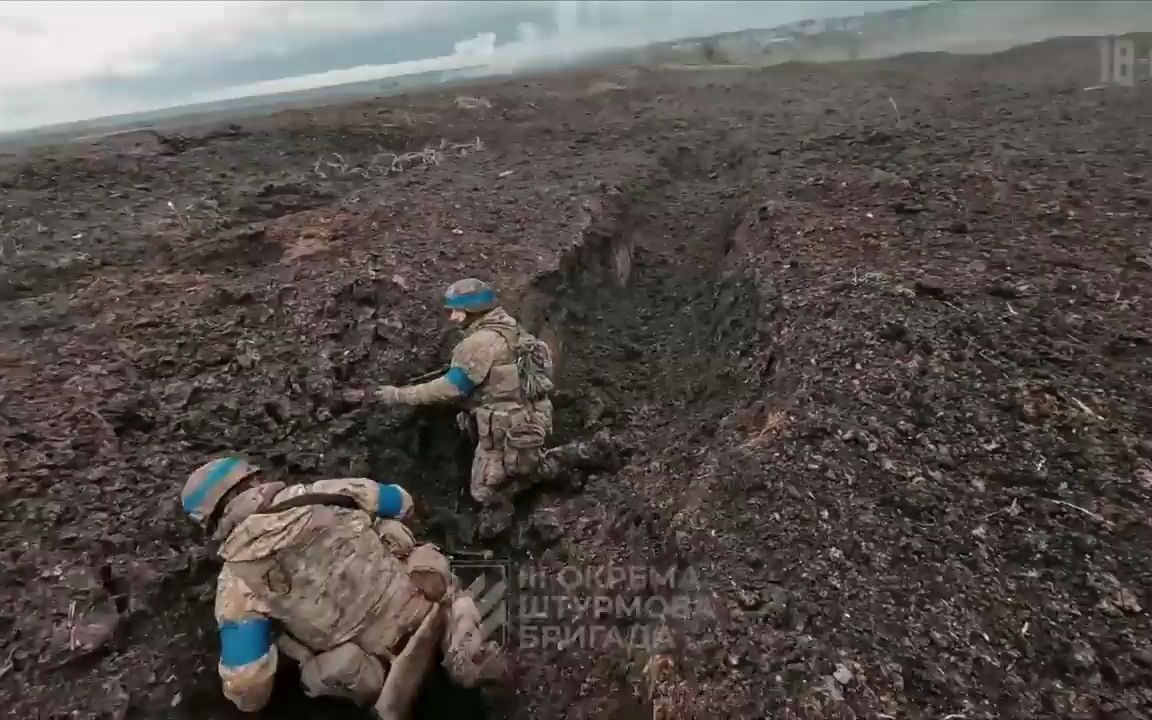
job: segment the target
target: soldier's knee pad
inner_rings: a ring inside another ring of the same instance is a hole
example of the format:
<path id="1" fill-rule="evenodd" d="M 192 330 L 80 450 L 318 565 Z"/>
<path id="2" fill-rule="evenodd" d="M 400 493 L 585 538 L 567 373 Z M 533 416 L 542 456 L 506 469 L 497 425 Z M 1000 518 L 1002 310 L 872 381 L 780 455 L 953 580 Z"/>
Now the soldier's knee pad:
<path id="1" fill-rule="evenodd" d="M 360 705 L 368 705 L 374 702 L 382 689 L 385 677 L 384 669 L 380 661 L 353 643 L 345 643 L 324 653 L 319 654 L 301 665 L 301 681 L 307 695 L 311 697 L 337 697 L 350 700 Z"/>
<path id="2" fill-rule="evenodd" d="M 487 504 L 495 494 L 495 490 L 486 479 L 484 463 L 478 462 L 473 468 L 470 484 L 470 493 L 474 501 L 483 504 Z"/>
<path id="3" fill-rule="evenodd" d="M 471 474 L 471 483 L 474 489 L 481 486 L 493 487 L 501 485 L 506 477 L 506 470 L 504 466 L 504 458 L 502 453 L 489 451 L 478 451 L 474 459 Z"/>

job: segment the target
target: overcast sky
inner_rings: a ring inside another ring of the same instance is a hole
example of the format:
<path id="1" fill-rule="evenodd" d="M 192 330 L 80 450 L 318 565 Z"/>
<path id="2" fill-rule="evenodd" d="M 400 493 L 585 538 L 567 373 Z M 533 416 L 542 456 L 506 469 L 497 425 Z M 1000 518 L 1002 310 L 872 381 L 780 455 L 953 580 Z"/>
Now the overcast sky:
<path id="1" fill-rule="evenodd" d="M 484 32 L 493 32 L 498 47 L 535 35 L 556 44 L 625 39 L 635 42 L 782 24 L 811 17 L 832 17 L 917 4 L 916 0 L 739 1 L 715 0 L 621 0 L 566 2 L 539 0 L 478 0 L 341 2 L 334 0 L 311 2 L 140 0 L 0 1 L 0 131 L 171 106 L 258 91 L 291 89 L 381 76 L 380 65 L 453 54 L 456 44 Z"/>

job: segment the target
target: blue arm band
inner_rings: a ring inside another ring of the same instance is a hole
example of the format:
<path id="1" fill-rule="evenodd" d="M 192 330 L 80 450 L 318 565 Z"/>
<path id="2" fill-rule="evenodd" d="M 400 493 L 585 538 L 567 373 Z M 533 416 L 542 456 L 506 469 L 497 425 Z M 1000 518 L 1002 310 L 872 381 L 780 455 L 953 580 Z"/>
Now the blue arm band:
<path id="1" fill-rule="evenodd" d="M 379 487 L 376 513 L 378 517 L 389 518 L 395 518 L 399 516 L 403 510 L 404 500 L 403 494 L 399 486 L 394 484 L 386 485 L 381 484 Z"/>
<path id="2" fill-rule="evenodd" d="M 448 371 L 444 377 L 453 385 L 457 388 L 461 395 L 466 396 L 471 394 L 475 388 L 475 384 L 470 379 L 465 371 L 461 368 L 453 366 Z"/>
<path id="3" fill-rule="evenodd" d="M 227 621 L 220 624 L 219 631 L 221 643 L 220 663 L 225 667 L 234 668 L 254 663 L 267 655 L 271 647 L 271 621 L 265 618 L 252 618 L 239 621 Z"/>

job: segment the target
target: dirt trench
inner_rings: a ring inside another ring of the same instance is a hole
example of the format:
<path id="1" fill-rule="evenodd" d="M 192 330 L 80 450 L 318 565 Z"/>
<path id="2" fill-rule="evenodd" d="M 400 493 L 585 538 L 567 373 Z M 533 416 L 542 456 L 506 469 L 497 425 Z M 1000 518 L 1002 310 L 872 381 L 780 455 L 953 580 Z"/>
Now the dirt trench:
<path id="1" fill-rule="evenodd" d="M 704 187 L 681 182 L 631 192 L 613 216 L 592 219 L 581 243 L 556 272 L 538 279 L 518 310 L 525 323 L 558 350 L 555 444 L 588 437 L 605 429 L 625 448 L 624 455 L 630 466 L 667 463 L 670 471 L 683 456 L 697 456 L 722 430 L 733 409 L 758 399 L 763 379 L 758 365 L 765 327 L 758 288 L 751 277 L 726 269 L 734 217 L 742 217 L 742 199 L 718 203 L 714 193 L 721 184 L 704 180 Z M 645 488 L 632 485 L 627 470 L 583 477 L 575 487 L 545 487 L 522 503 L 513 537 L 491 549 L 513 562 L 525 561 L 557 570 L 580 565 L 600 566 L 606 548 L 643 525 L 656 536 L 666 533 L 671 516 L 656 512 Z M 523 600 L 514 589 L 509 606 L 511 644 L 520 669 L 518 702 L 509 717 L 651 717 L 634 690 L 645 656 L 616 648 L 581 647 L 516 649 Z M 665 568 L 662 541 L 625 543 L 624 564 Z M 586 707 L 583 690 L 606 664 L 614 666 L 613 679 L 591 685 L 596 707 Z M 571 622 L 611 625 L 626 633 L 631 617 L 578 618 Z M 611 520 L 595 537 L 582 531 L 603 516 Z M 677 490 L 690 491 L 691 475 L 684 471 Z M 547 523 L 560 518 L 558 531 Z"/>
<path id="2" fill-rule="evenodd" d="M 705 228 L 679 222 L 676 190 L 657 189 L 647 198 L 610 192 L 607 200 L 590 202 L 583 235 L 554 271 L 541 276 L 508 304 L 526 326 L 553 346 L 557 363 L 556 429 L 550 444 L 590 438 L 598 429 L 607 429 L 628 447 L 626 453 L 642 459 L 647 452 L 644 435 L 689 417 L 696 418 L 699 442 L 706 442 L 739 399 L 742 386 L 732 359 L 753 355 L 758 345 L 758 296 L 752 280 L 720 273 L 728 245 L 728 213 L 703 210 L 698 215 L 709 218 Z M 477 516 L 466 491 L 471 449 L 457 430 L 452 408 L 372 410 L 349 426 L 348 432 L 362 432 L 369 442 L 368 465 L 374 475 L 400 478 L 416 497 L 424 520 L 417 534 L 451 549 L 483 547 L 473 538 Z M 482 545 L 513 564 L 527 557 L 546 557 L 555 538 L 543 539 L 533 526 L 533 509 L 573 499 L 586 484 L 614 486 L 621 507 L 634 504 L 633 490 L 609 477 L 589 477 L 574 487 L 541 487 L 520 500 L 517 524 L 507 537 Z M 438 672 L 423 691 L 415 718 L 462 720 L 521 715 L 524 710 L 455 686 Z M 368 718 L 368 714 L 339 702 L 304 698 L 294 668 L 280 673 L 273 700 L 261 716 L 295 720 Z M 203 668 L 181 707 L 182 716 L 231 717 L 232 708 L 220 698 L 214 668 Z M 206 627 L 212 622 L 207 602 L 191 621 Z M 521 677 L 522 694 L 538 691 L 531 681 Z M 516 597 L 511 597 L 510 616 L 516 623 Z M 602 688 L 607 695 L 620 689 Z"/>

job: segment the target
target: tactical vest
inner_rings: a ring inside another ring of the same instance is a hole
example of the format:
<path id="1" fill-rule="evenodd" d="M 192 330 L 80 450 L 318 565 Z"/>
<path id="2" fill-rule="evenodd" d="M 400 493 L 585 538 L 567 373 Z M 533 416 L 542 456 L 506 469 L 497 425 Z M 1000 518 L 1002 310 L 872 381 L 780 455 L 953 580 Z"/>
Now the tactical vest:
<path id="1" fill-rule="evenodd" d="M 350 640 L 371 654 L 387 657 L 398 653 L 434 605 L 411 580 L 406 563 L 392 554 L 373 527 L 372 518 L 363 511 L 328 505 L 307 505 L 272 514 L 255 514 L 241 522 L 221 547 L 220 554 L 232 572 L 242 579 L 288 633 L 318 653 Z"/>
<path id="2" fill-rule="evenodd" d="M 475 404 L 481 406 L 489 406 L 504 403 L 520 403 L 519 371 L 516 363 L 515 346 L 518 330 L 514 328 L 493 324 L 479 326 L 475 332 L 488 332 L 495 335 L 494 341 L 495 351 L 493 364 L 486 379 L 477 390 L 475 397 Z"/>

